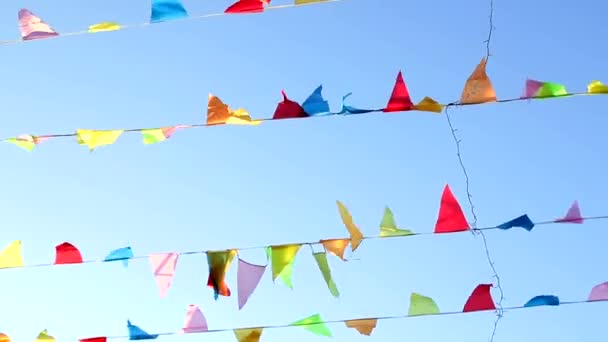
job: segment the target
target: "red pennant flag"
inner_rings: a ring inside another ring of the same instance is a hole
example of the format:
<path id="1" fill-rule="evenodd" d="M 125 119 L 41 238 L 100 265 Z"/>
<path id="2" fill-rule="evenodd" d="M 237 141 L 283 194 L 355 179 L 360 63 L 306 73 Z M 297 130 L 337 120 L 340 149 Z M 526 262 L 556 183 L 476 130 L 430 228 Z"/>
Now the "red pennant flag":
<path id="1" fill-rule="evenodd" d="M 495 305 L 490 292 L 490 288 L 492 287 L 492 284 L 480 284 L 475 288 L 465 304 L 462 312 L 468 312 L 488 310 L 492 310 L 496 309 Z"/>
<path id="2" fill-rule="evenodd" d="M 65 242 L 56 246 L 56 256 L 55 263 L 56 265 L 61 264 L 69 264 L 82 263 L 83 259 L 81 254 L 79 250 L 73 245 L 67 242 Z"/>
<path id="3" fill-rule="evenodd" d="M 403 72 L 399 71 L 391 96 L 386 107 L 383 111 L 386 112 L 395 112 L 412 110 L 414 106 L 412 102 L 407 88 L 403 79 L 402 73 Z"/>
<path id="4" fill-rule="evenodd" d="M 439 213 L 435 228 L 435 233 L 445 233 L 465 231 L 470 229 L 469 225 L 465 217 L 460 205 L 450 189 L 449 185 L 446 185 L 443 192 L 440 205 Z"/>
<path id="5" fill-rule="evenodd" d="M 296 102 L 292 101 L 287 98 L 286 93 L 282 90 L 283 101 L 279 103 L 272 118 L 275 120 L 279 119 L 298 118 L 308 117 L 308 115 L 300 105 Z"/>
<path id="6" fill-rule="evenodd" d="M 105 342 L 107 341 L 107 337 L 95 337 L 91 338 L 79 339 L 80 342 Z"/>
<path id="7" fill-rule="evenodd" d="M 268 4 L 271 1 L 253 0 L 241 0 L 228 7 L 225 11 L 225 13 L 258 13 L 264 11 L 264 3 Z"/>

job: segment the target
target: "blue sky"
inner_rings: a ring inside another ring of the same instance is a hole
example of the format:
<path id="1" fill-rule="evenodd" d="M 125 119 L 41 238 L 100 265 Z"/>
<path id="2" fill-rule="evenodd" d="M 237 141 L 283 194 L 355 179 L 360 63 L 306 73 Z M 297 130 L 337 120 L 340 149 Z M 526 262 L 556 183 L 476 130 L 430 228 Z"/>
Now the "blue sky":
<path id="1" fill-rule="evenodd" d="M 413 112 L 266 123 L 258 127 L 218 127 L 181 131 L 162 144 L 143 146 L 138 135 L 124 135 L 116 144 L 90 153 L 71 138 L 49 141 L 30 154 L 8 144 L 3 147 L 2 244 L 22 239 L 26 264 L 53 262 L 55 245 L 67 240 L 78 246 L 86 259 L 102 258 L 111 250 L 131 244 L 136 255 L 167 251 L 206 250 L 312 240 L 346 235 L 335 206 L 336 198 L 346 203 L 365 235 L 376 235 L 384 205 L 392 207 L 399 225 L 420 232 L 432 232 L 443 187 L 448 182 L 468 213 L 464 183 L 445 116 Z M 458 99 L 465 81 L 484 53 L 488 24 L 488 1 L 345 1 L 338 3 L 250 15 L 156 25 L 142 29 L 58 39 L 1 47 L 4 61 L 1 136 L 73 132 L 78 128 L 127 128 L 203 122 L 209 91 L 234 107 L 246 107 L 255 118 L 271 116 L 284 88 L 291 99 L 302 102 L 319 83 L 335 111 L 342 95 L 352 91 L 351 105 L 380 107 L 386 104 L 399 68 L 415 101 L 429 95 L 445 103 Z M 364 242 L 351 263 L 329 260 L 342 298 L 332 299 L 307 248 L 302 249 L 296 262 L 293 291 L 272 283 L 268 273 L 242 312 L 237 310 L 236 296 L 215 301 L 208 287 L 205 256 L 183 256 L 167 298 L 159 298 L 148 260 L 135 260 L 127 270 L 117 263 L 2 270 L 3 284 L 0 329 L 16 340 L 33 340 L 45 327 L 59 342 L 100 335 L 125 335 L 127 318 L 152 333 L 181 329 L 188 304 L 200 305 L 212 329 L 288 323 L 318 312 L 327 320 L 406 313 L 412 290 L 434 298 L 443 311 L 460 310 L 475 285 L 492 281 L 480 239 L 467 233 Z M 468 107 L 450 111 L 460 134 L 480 226 L 492 226 L 527 212 L 537 222 L 562 216 L 572 201 L 578 198 L 585 216 L 606 214 L 606 164 L 601 151 L 606 147 L 604 97 L 577 98 Z M 500 99 L 520 96 L 526 77 L 564 83 L 570 91 L 584 91 L 589 80 L 608 80 L 601 46 L 605 5 L 592 0 L 558 5 L 549 1 L 495 1 L 495 31 L 488 71 Z M 556 294 L 563 300 L 584 300 L 592 286 L 608 280 L 601 263 L 607 236 L 600 221 L 582 225 L 549 225 L 531 231 L 488 231 L 489 244 L 504 286 L 506 307 L 521 305 L 537 294 Z M 11 0 L 0 3 L 0 40 L 18 38 L 16 12 L 25 6 L 61 32 L 78 31 L 100 21 L 146 22 L 150 12 L 148 0 L 106 0 L 74 1 Z M 602 341 L 604 302 L 586 305 L 507 312 L 494 341 Z M 430 317 L 380 322 L 373 337 L 363 337 L 339 324 L 332 327 L 336 340 L 486 341 L 495 316 L 490 312 L 448 317 Z M 263 341 L 305 341 L 325 339 L 296 328 L 264 332 Z M 222 11 L 231 1 L 183 0 L 192 15 Z M 242 254 L 247 261 L 264 262 L 263 249 Z M 205 335 L 209 341 L 233 340 L 231 333 Z M 196 341 L 201 335 L 162 338 L 166 340 Z M 236 288 L 235 266 L 227 279 Z"/>

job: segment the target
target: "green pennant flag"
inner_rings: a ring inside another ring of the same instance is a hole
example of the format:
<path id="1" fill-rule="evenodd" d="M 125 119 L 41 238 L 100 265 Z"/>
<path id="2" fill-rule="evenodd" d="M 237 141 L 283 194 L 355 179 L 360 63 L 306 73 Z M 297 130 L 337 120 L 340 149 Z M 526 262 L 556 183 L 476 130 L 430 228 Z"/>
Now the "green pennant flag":
<path id="1" fill-rule="evenodd" d="M 166 140 L 166 137 L 164 132 L 163 129 L 159 128 L 157 129 L 145 129 L 141 131 L 143 139 L 143 143 L 146 144 L 152 144 L 161 142 Z"/>
<path id="2" fill-rule="evenodd" d="M 13 144 L 29 152 L 30 152 L 34 149 L 36 145 L 35 142 L 16 138 L 10 138 L 5 140 L 5 141 Z"/>
<path id="3" fill-rule="evenodd" d="M 315 314 L 308 317 L 294 322 L 288 325 L 293 326 L 299 326 L 317 335 L 329 337 L 333 337 L 331 331 L 322 319 L 320 314 Z"/>
<path id="4" fill-rule="evenodd" d="M 327 256 L 325 252 L 319 252 L 313 254 L 320 270 L 331 294 L 337 299 L 340 295 L 339 291 L 332 277 L 330 268 L 328 263 Z"/>
<path id="5" fill-rule="evenodd" d="M 411 293 L 410 306 L 408 313 L 409 316 L 432 315 L 441 313 L 437 305 L 432 298 L 421 295 L 416 293 Z"/>
<path id="6" fill-rule="evenodd" d="M 545 98 L 563 96 L 568 94 L 568 93 L 564 85 L 556 83 L 548 82 L 544 82 L 540 88 L 538 89 L 536 97 L 541 98 Z"/>
<path id="7" fill-rule="evenodd" d="M 380 224 L 380 237 L 402 236 L 413 235 L 414 233 L 409 230 L 397 228 L 397 226 L 392 212 L 389 207 L 386 207 L 382 220 Z"/>

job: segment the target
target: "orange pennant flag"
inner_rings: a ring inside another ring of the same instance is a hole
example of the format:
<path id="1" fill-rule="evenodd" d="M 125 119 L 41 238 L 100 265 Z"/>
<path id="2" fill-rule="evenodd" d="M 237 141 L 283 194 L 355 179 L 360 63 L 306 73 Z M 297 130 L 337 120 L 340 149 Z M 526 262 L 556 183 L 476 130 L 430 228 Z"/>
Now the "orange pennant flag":
<path id="1" fill-rule="evenodd" d="M 362 233 L 356 225 L 353 220 L 352 216 L 348 210 L 340 201 L 336 201 L 339 211 L 342 220 L 344 224 L 350 235 L 351 244 L 351 248 L 353 252 L 358 248 L 362 241 L 364 237 Z"/>
<path id="2" fill-rule="evenodd" d="M 345 321 L 345 323 L 348 328 L 352 328 L 356 329 L 359 333 L 363 335 L 370 336 L 375 328 L 376 328 L 377 323 L 377 319 L 364 319 L 360 320 L 353 320 Z"/>
<path id="3" fill-rule="evenodd" d="M 212 125 L 225 124 L 228 119 L 231 115 L 231 111 L 228 105 L 224 104 L 218 97 L 211 94 L 209 94 L 208 106 L 207 115 L 207 125 Z"/>
<path id="4" fill-rule="evenodd" d="M 321 240 L 320 242 L 328 253 L 340 258 L 341 260 L 345 260 L 344 257 L 344 252 L 350 241 L 349 239 L 332 239 L 330 240 Z"/>
<path id="5" fill-rule="evenodd" d="M 462 93 L 460 103 L 463 104 L 477 104 L 489 102 L 493 102 L 497 100 L 495 91 L 491 82 L 491 81 L 486 73 L 486 59 L 482 57 L 482 59 L 468 79 Z"/>

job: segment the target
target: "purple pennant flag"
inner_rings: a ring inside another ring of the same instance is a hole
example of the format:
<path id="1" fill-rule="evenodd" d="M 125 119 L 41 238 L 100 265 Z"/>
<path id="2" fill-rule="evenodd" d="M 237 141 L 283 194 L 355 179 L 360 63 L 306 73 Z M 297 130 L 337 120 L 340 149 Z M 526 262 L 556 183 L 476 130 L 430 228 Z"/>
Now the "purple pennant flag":
<path id="1" fill-rule="evenodd" d="M 543 86 L 544 82 L 542 82 L 530 79 L 527 79 L 526 82 L 525 92 L 523 96 L 520 98 L 527 99 L 535 97 L 540 88 Z"/>
<path id="2" fill-rule="evenodd" d="M 608 300 L 608 282 L 607 282 L 600 284 L 593 287 L 589 295 L 588 300 L 589 301 L 601 301 Z"/>
<path id="3" fill-rule="evenodd" d="M 259 283 L 265 271 L 266 266 L 262 266 L 248 263 L 239 258 L 238 262 L 237 277 L 237 283 L 238 299 L 239 311 L 243 308 L 246 303 L 251 295 L 254 291 Z"/>

